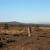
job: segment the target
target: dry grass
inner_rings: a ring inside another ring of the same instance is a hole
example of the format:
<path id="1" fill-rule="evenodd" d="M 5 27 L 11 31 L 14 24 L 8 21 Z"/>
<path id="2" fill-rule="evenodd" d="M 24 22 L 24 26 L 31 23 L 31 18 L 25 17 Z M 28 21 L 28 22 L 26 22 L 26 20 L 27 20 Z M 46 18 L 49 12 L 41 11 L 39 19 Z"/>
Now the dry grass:
<path id="1" fill-rule="evenodd" d="M 20 30 L 19 32 L 20 32 L 19 34 L 17 33 L 15 34 L 14 31 L 16 31 L 17 28 L 16 29 L 14 28 L 14 29 L 10 29 L 10 31 L 12 30 L 15 30 L 9 33 L 9 34 L 3 32 L 3 33 L 0 33 L 0 50 L 50 50 L 50 30 L 48 31 L 48 29 L 42 29 L 38 27 L 38 28 L 36 27 L 36 28 L 32 28 L 31 30 L 33 31 L 31 31 L 31 36 L 29 38 L 27 32 L 24 32 L 24 31 L 27 31 L 26 30 L 22 28 L 22 29 L 20 28 L 20 29 L 18 28 Z M 20 31 L 23 30 L 22 34 Z M 11 34 L 13 32 L 13 34 Z M 39 30 L 37 31 L 37 30 Z M 48 28 L 48 27 L 47 28 Z"/>
<path id="2" fill-rule="evenodd" d="M 50 37 L 47 36 L 47 34 L 50 34 L 50 33 L 46 31 L 47 32 L 43 31 L 40 32 L 34 31 L 34 34 L 33 32 L 31 37 L 25 36 L 27 35 L 24 35 L 20 34 L 22 35 L 18 34 L 18 36 L 16 33 L 16 36 L 14 35 L 5 34 L 3 35 L 4 34 L 0 35 L 0 36 L 2 39 L 2 43 L 0 43 L 0 47 L 1 45 L 0 50 L 7 50 L 5 49 L 10 50 L 50 50 Z M 0 39 L 0 41 L 1 41 L 1 40 Z M 4 42 L 4 43 L 3 44 L 3 42 Z"/>

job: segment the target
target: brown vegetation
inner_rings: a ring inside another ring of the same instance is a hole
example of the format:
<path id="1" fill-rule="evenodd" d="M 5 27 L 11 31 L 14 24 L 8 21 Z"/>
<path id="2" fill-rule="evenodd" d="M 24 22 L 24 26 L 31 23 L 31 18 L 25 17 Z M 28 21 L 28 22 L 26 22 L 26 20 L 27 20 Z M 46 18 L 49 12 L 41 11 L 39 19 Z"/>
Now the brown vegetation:
<path id="1" fill-rule="evenodd" d="M 0 50 L 50 50 L 50 29 L 48 29 L 50 27 L 47 27 L 47 29 L 41 29 L 42 28 L 37 25 L 35 26 L 30 26 L 32 27 L 28 26 L 11 26 L 11 27 L 6 24 L 2 27 L 0 27 L 1 28 L 0 31 Z M 29 33 L 31 36 L 28 36 Z M 5 29 L 5 27 L 6 27 L 6 28 Z M 44 27 L 43 26 L 43 28 L 44 28 Z M 49 30 L 49 31 L 48 32 L 48 30 Z"/>

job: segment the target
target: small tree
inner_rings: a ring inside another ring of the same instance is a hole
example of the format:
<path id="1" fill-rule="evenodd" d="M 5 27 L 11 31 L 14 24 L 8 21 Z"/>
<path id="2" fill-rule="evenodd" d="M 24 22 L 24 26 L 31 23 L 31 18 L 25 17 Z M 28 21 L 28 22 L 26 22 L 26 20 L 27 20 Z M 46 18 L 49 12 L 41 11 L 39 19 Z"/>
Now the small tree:
<path id="1" fill-rule="evenodd" d="M 8 28 L 8 24 L 6 24 L 4 25 L 5 33 L 4 33 L 6 36 Z"/>
<path id="2" fill-rule="evenodd" d="M 4 29 L 8 29 L 8 24 L 5 24 L 4 27 Z"/>
<path id="3" fill-rule="evenodd" d="M 39 31 L 40 29 L 38 25 L 37 25 L 34 27 L 35 31 Z"/>

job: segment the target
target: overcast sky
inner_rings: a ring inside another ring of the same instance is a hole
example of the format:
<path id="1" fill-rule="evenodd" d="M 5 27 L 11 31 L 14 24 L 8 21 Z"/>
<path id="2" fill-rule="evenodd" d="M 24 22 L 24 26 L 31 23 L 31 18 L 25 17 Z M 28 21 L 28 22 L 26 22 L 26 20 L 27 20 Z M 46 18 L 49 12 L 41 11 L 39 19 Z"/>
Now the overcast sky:
<path id="1" fill-rule="evenodd" d="M 0 0 L 0 22 L 5 22 L 12 21 L 16 21 L 28 23 L 50 23 L 50 0 Z"/>

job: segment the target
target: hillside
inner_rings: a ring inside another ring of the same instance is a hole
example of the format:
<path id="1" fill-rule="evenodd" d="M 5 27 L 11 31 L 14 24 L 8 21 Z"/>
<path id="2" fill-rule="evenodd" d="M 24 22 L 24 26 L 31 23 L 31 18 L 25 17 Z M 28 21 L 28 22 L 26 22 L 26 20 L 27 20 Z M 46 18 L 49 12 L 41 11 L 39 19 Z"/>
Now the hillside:
<path id="1" fill-rule="evenodd" d="M 30 24 L 29 22 L 29 24 L 17 22 L 6 22 L 4 23 L 0 23 L 0 50 L 50 50 L 50 24 L 49 26 L 47 25 L 42 24 L 44 25 L 41 24 Z"/>

